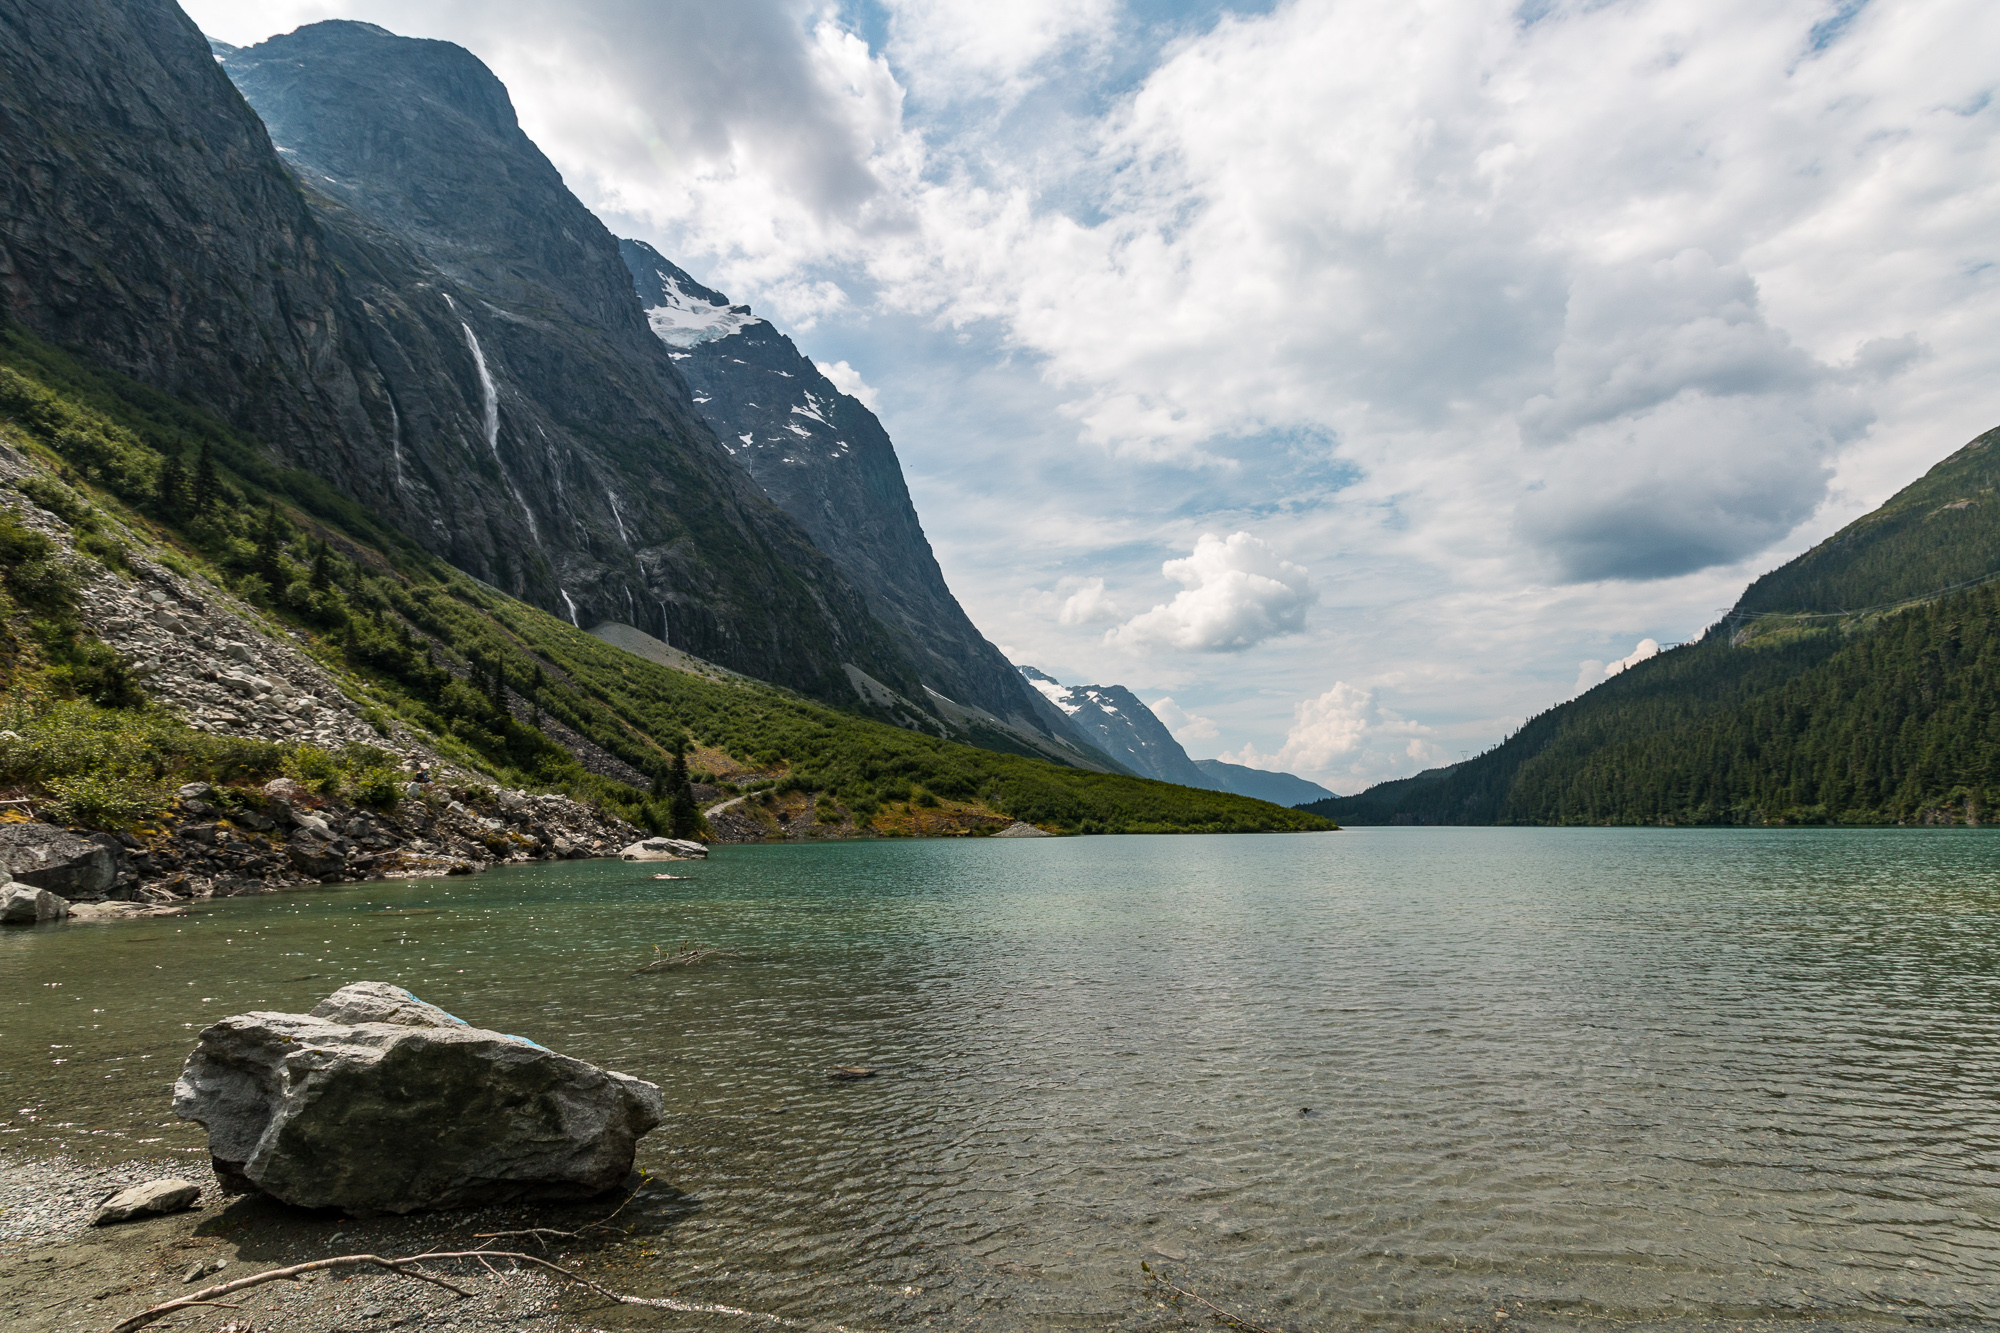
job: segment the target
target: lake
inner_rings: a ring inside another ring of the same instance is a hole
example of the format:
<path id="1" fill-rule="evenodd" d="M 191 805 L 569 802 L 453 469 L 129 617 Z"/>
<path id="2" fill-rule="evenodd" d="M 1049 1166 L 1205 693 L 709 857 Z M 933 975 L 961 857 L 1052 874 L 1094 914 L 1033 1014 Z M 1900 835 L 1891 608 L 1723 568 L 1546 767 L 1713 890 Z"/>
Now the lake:
<path id="1" fill-rule="evenodd" d="M 188 917 L 5 932 L 0 938 L 0 1121 L 9 1155 L 61 1150 L 111 1160 L 202 1145 L 168 1110 L 170 1083 L 201 1024 L 244 1009 L 304 1009 L 346 981 L 391 980 L 463 1017 L 662 1084 L 670 1117 L 644 1144 L 639 1164 L 665 1184 L 634 1286 L 855 1326 L 1174 1328 L 1140 1262 L 1273 1328 L 1857 1328 L 2000 1323 L 2000 835 L 1974 830 L 1648 830 L 1364 829 L 1324 835 L 913 841 L 728 847 L 657 882 L 651 866 L 579 861 L 425 881 L 212 902 Z M 685 969 L 634 976 L 633 969 L 686 939 L 735 952 Z M 875 1065 L 877 1078 L 836 1084 L 826 1067 Z"/>

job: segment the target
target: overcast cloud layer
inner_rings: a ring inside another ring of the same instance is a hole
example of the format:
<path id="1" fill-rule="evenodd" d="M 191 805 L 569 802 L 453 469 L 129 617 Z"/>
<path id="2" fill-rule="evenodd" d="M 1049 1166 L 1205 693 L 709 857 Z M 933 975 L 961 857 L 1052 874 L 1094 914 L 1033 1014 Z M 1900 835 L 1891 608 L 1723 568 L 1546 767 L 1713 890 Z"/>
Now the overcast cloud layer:
<path id="1" fill-rule="evenodd" d="M 210 34 L 239 43 L 328 16 L 464 43 L 508 81 L 526 126 L 588 205 L 783 326 L 886 419 L 946 572 L 974 619 L 1010 653 L 1075 683 L 1124 683 L 1151 700 L 1193 753 L 1297 771 L 1344 791 L 1481 748 L 1642 649 L 1692 637 L 1755 575 L 1822 537 L 2000 418 L 1998 7 L 1970 0 L 1751 0 L 1295 3 L 1244 11 L 1093 0 L 823 6 L 779 0 L 403 0 L 300 4 L 210 0 L 188 8 Z"/>

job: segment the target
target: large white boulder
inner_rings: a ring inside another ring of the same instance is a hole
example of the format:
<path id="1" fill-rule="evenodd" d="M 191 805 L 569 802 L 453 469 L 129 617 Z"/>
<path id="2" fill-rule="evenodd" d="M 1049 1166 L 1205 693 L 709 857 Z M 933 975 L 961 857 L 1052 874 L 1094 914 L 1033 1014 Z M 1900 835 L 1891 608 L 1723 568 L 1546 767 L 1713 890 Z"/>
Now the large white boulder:
<path id="1" fill-rule="evenodd" d="M 663 1102 L 658 1086 L 550 1051 L 526 1038 L 475 1028 L 393 985 L 364 983 L 342 989 L 306 1015 L 257 1011 L 224 1019 L 203 1031 L 175 1087 L 174 1111 L 207 1127 L 214 1168 L 227 1188 L 259 1189 L 289 1204 L 380 1214 L 503 1202 L 584 1198 L 613 1189 L 630 1175 L 638 1139 L 661 1121 Z"/>
<path id="2" fill-rule="evenodd" d="M 652 837 L 629 845 L 620 852 L 621 859 L 628 861 L 652 861 L 697 859 L 706 858 L 708 851 L 705 845 L 698 842 L 662 837 Z"/>

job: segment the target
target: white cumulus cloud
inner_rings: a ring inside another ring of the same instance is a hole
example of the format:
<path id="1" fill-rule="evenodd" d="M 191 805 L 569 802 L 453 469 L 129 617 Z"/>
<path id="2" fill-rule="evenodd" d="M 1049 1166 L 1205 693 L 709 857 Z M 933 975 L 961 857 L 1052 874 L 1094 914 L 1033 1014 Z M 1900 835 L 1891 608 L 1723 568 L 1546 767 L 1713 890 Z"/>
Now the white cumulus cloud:
<path id="1" fill-rule="evenodd" d="M 1640 662 L 1656 656 L 1662 650 L 1660 645 L 1654 638 L 1648 637 L 1640 640 L 1631 654 L 1608 663 L 1600 659 L 1587 659 L 1579 663 L 1579 672 L 1572 693 L 1580 694 Z"/>
<path id="2" fill-rule="evenodd" d="M 1107 641 L 1139 647 L 1163 647 L 1184 650 L 1235 652 L 1304 628 L 1306 610 L 1317 600 L 1306 569 L 1281 558 L 1270 545 L 1244 531 L 1225 538 L 1203 533 L 1189 556 L 1164 562 L 1161 573 L 1184 587 L 1173 599 L 1136 616 L 1107 634 Z"/>
<path id="3" fill-rule="evenodd" d="M 1106 594 L 1104 578 L 1090 578 L 1081 580 L 1065 579 L 1058 583 L 1057 595 L 1068 594 L 1062 600 L 1058 614 L 1058 623 L 1064 626 L 1076 626 L 1114 622 L 1122 615 L 1115 602 Z"/>
<path id="4" fill-rule="evenodd" d="M 844 359 L 816 363 L 821 373 L 841 392 L 854 398 L 873 411 L 880 411 L 875 389 L 866 382 L 860 373 Z"/>
<path id="5" fill-rule="evenodd" d="M 1216 721 L 1183 708 L 1170 696 L 1165 696 L 1148 705 L 1152 712 L 1183 745 L 1190 741 L 1215 739 L 1220 733 Z"/>
<path id="6" fill-rule="evenodd" d="M 1292 724 L 1280 749 L 1266 754 L 1249 742 L 1236 752 L 1220 755 L 1224 761 L 1272 771 L 1292 772 L 1356 790 L 1373 782 L 1437 764 L 1443 760 L 1443 751 L 1432 741 L 1433 729 L 1381 706 L 1370 690 L 1337 681 L 1331 689 L 1294 705 Z"/>

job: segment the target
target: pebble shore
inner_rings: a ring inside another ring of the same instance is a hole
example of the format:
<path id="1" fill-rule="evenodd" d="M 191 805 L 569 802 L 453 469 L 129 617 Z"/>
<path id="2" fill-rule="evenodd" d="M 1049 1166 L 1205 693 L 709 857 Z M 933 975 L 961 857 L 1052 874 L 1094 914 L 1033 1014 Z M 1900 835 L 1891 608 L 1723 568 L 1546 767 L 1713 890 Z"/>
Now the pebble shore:
<path id="1" fill-rule="evenodd" d="M 475 1247 L 477 1232 L 537 1226 L 571 1229 L 608 1211 L 604 1208 L 496 1209 L 365 1219 L 288 1208 L 260 1196 L 224 1195 L 202 1159 L 136 1159 L 107 1167 L 60 1156 L 0 1163 L 0 1325 L 13 1333 L 101 1333 L 142 1309 L 235 1277 L 340 1254 L 403 1254 Z M 390 1329 L 457 1330 L 519 1329 L 547 1333 L 581 1333 L 590 1326 L 565 1310 L 602 1307 L 599 1299 L 562 1290 L 542 1274 L 515 1270 L 503 1259 L 492 1274 L 473 1268 L 452 1278 L 478 1294 L 469 1299 L 414 1280 L 357 1270 L 268 1284 L 229 1298 L 241 1308 L 192 1311 L 152 1326 L 217 1333 L 231 1322 L 265 1333 L 367 1333 Z M 88 1225 L 93 1206 L 119 1188 L 164 1176 L 177 1176 L 203 1186 L 199 1204 L 187 1212 L 96 1228 Z"/>

